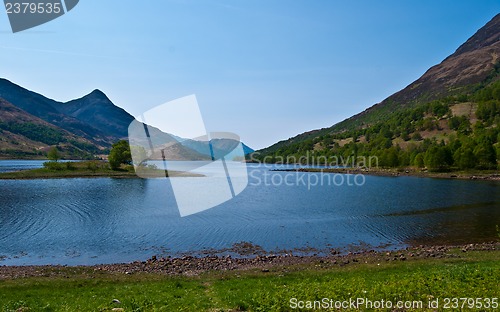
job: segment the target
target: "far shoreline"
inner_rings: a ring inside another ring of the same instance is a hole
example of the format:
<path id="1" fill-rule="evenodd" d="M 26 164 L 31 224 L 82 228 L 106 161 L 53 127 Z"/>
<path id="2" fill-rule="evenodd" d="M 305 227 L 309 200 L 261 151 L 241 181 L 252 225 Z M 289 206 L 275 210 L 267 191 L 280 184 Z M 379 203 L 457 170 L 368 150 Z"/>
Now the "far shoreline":
<path id="1" fill-rule="evenodd" d="M 62 161 L 64 162 L 47 161 L 42 168 L 31 169 L 3 172 L 0 173 L 0 180 L 25 180 L 48 179 L 86 178 L 106 178 L 129 179 L 141 179 L 142 177 L 136 174 L 134 167 L 130 165 L 122 165 L 119 169 L 112 170 L 107 162 L 100 160 L 93 160 L 89 161 Z M 204 177 L 204 175 L 196 173 L 161 169 L 144 167 L 140 171 L 148 178 L 184 177 Z"/>
<path id="2" fill-rule="evenodd" d="M 377 169 L 371 168 L 370 169 L 364 168 L 312 168 L 282 169 L 276 168 L 278 169 L 270 169 L 270 171 L 281 172 L 279 171 L 286 172 L 294 171 L 298 172 L 321 173 L 354 174 L 353 175 L 361 174 L 366 175 L 388 177 L 399 177 L 403 176 L 425 178 L 453 179 L 468 180 L 477 180 L 500 181 L 500 171 L 496 170 L 484 171 L 459 171 L 437 172 L 433 172 L 418 170 L 413 169 L 415 168 L 375 168 Z"/>

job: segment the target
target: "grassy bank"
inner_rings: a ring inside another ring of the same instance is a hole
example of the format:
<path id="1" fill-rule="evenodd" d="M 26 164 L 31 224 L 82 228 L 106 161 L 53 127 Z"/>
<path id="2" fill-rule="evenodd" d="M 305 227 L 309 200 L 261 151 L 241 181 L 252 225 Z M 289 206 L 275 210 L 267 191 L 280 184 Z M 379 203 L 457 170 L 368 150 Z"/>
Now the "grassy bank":
<path id="1" fill-rule="evenodd" d="M 134 169 L 133 166 L 127 166 L 123 165 L 119 170 L 112 170 L 107 162 L 101 161 L 85 161 L 81 162 L 46 162 L 43 168 L 12 172 L 0 173 L 0 179 L 39 179 L 62 178 L 93 178 L 102 177 L 125 178 L 138 178 Z M 149 177 L 165 177 L 165 171 L 163 170 L 151 168 L 145 168 L 141 170 L 147 173 Z M 171 177 L 188 176 L 192 177 L 201 175 L 191 173 L 172 171 L 168 171 L 168 175 Z"/>
<path id="2" fill-rule="evenodd" d="M 500 296 L 500 251 L 470 251 L 452 250 L 449 257 L 386 262 L 377 257 L 344 265 L 332 265 L 326 260 L 317 260 L 304 264 L 280 266 L 272 266 L 265 270 L 254 268 L 207 272 L 197 275 L 183 275 L 173 276 L 154 273 L 136 273 L 110 272 L 84 267 L 78 268 L 64 267 L 49 269 L 58 271 L 56 276 L 47 271 L 47 277 L 5 279 L 0 282 L 0 310 L 5 311 L 110 311 L 117 308 L 126 311 L 289 311 L 291 298 L 307 301 L 329 298 L 339 301 L 365 297 L 370 300 L 390 300 L 394 305 L 398 301 L 422 301 L 425 308 L 429 300 L 439 299 L 439 310 L 444 310 L 445 298 L 494 298 Z M 436 309 L 410 309 L 403 310 L 436 310 Z M 122 303 L 112 303 L 113 299 L 117 299 Z M 363 305 L 357 309 L 367 310 Z M 482 309 L 489 312 L 496 309 Z"/>

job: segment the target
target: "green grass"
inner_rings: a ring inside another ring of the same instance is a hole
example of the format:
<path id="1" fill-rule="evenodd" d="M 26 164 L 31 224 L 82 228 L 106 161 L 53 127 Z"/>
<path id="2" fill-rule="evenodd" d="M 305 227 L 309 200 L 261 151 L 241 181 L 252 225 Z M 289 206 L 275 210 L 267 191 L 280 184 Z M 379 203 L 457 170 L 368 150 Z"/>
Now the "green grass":
<path id="1" fill-rule="evenodd" d="M 374 300 L 422 300 L 426 305 L 430 298 L 440 298 L 440 305 L 445 297 L 491 298 L 500 296 L 500 251 L 474 251 L 460 254 L 461 258 L 418 260 L 349 265 L 344 267 L 333 267 L 323 268 L 319 263 L 272 268 L 267 274 L 257 270 L 240 270 L 229 272 L 208 272 L 198 276 L 184 277 L 163 276 L 156 274 L 126 274 L 95 272 L 91 269 L 63 268 L 65 277 L 29 278 L 0 281 L 0 310 L 5 311 L 109 311 L 116 306 L 128 311 L 290 311 L 290 298 L 302 300 L 320 300 L 327 297 L 336 300 L 347 300 L 358 297 Z M 121 305 L 112 304 L 112 299 L 120 299 Z"/>

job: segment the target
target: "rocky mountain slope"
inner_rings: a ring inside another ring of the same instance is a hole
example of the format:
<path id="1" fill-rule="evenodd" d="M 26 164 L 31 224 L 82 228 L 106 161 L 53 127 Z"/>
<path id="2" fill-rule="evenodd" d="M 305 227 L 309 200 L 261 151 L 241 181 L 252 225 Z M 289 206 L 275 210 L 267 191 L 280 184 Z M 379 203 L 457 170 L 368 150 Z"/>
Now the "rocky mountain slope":
<path id="1" fill-rule="evenodd" d="M 60 144 L 60 148 L 65 150 L 69 153 L 82 156 L 87 153 L 99 153 L 99 148 L 95 146 L 93 142 L 83 137 L 81 137 L 32 115 L 0 98 L 0 156 L 6 157 L 27 156 L 35 157 L 45 155 L 51 145 L 56 145 Z"/>

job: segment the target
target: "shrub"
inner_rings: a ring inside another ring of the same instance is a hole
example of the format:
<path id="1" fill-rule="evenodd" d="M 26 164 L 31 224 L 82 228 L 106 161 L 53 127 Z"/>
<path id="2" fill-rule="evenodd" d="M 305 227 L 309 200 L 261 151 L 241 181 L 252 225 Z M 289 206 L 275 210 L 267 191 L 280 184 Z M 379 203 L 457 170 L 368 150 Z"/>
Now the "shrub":
<path id="1" fill-rule="evenodd" d="M 57 171 L 61 170 L 65 170 L 66 168 L 66 167 L 65 163 L 51 162 L 46 162 L 43 164 L 44 168 L 45 168 L 49 170 L 57 170 Z"/>

